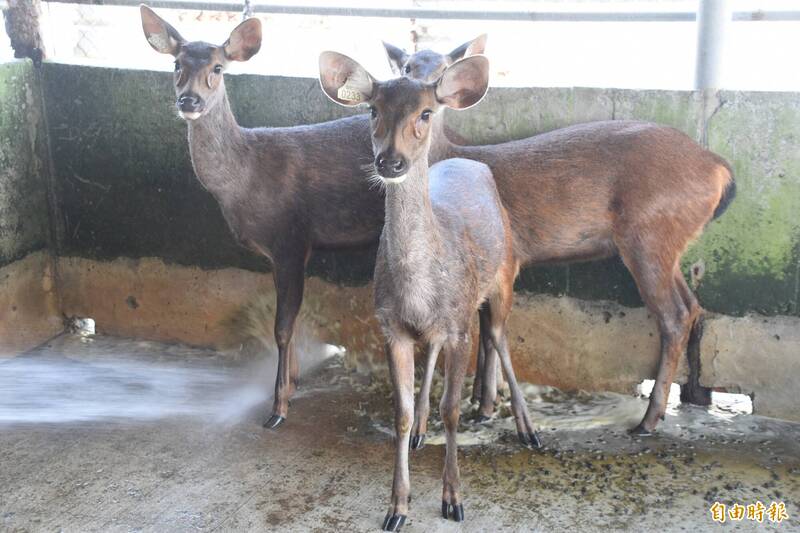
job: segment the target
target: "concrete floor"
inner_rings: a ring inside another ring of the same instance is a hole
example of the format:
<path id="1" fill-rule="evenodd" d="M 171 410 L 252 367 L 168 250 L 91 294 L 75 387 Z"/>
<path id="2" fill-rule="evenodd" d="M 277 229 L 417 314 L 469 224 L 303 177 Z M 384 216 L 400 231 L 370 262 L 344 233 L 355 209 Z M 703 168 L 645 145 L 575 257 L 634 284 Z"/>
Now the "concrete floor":
<path id="1" fill-rule="evenodd" d="M 387 508 L 392 474 L 391 417 L 386 386 L 351 374 L 334 358 L 303 380 L 301 394 L 293 401 L 288 422 L 276 432 L 261 429 L 264 402 L 252 409 L 244 402 L 242 416 L 221 420 L 203 394 L 172 398 L 173 404 L 199 409 L 160 410 L 156 417 L 102 416 L 33 422 L 8 419 L 0 424 L 0 531 L 377 531 Z M 500 430 L 483 432 L 482 444 L 461 447 L 460 461 L 467 522 L 460 525 L 439 518 L 443 446 L 429 445 L 412 455 L 412 510 L 404 531 L 475 531 L 712 530 L 709 508 L 714 501 L 743 503 L 785 501 L 789 518 L 775 528 L 784 531 L 800 531 L 800 426 L 750 416 L 710 421 L 702 409 L 681 407 L 677 414 L 667 417 L 658 436 L 644 440 L 631 439 L 620 426 L 601 423 L 587 428 L 543 426 L 544 451 L 529 451 L 518 446 L 507 419 L 491 421 Z M 235 376 L 242 375 L 215 355 L 188 349 L 182 352 Z M 28 357 L 62 358 L 91 365 L 92 359 L 61 353 L 58 343 Z M 148 342 L 142 349 L 161 363 L 183 355 L 164 355 L 170 348 Z M 531 406 L 536 419 L 548 421 L 546 413 L 553 408 L 546 398 Z M 588 398 L 575 395 L 565 411 L 577 413 Z M 755 530 L 766 526 L 746 520 L 734 525 L 740 530 Z M 97 411 L 109 405 L 99 398 Z"/>

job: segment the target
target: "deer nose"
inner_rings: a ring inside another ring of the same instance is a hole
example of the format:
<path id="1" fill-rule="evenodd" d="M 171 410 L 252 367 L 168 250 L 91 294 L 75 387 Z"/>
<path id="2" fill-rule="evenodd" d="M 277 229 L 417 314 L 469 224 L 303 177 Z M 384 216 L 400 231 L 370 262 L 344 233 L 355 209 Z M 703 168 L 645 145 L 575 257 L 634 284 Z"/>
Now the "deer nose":
<path id="1" fill-rule="evenodd" d="M 385 154 L 380 154 L 375 161 L 376 168 L 379 174 L 384 177 L 391 178 L 397 177 L 405 173 L 407 169 L 407 163 L 404 157 L 390 157 Z"/>
<path id="2" fill-rule="evenodd" d="M 188 112 L 196 112 L 200 110 L 201 106 L 200 98 L 194 95 L 188 94 L 182 96 L 178 98 L 177 106 L 181 111 Z"/>

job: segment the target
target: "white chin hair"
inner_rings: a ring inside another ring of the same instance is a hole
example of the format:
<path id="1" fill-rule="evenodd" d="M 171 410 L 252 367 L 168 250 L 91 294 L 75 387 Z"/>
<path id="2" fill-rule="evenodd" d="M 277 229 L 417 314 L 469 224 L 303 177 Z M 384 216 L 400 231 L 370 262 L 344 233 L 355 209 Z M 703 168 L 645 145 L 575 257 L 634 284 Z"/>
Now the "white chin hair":
<path id="1" fill-rule="evenodd" d="M 194 120 L 200 117 L 200 113 L 198 112 L 187 112 L 179 111 L 180 116 L 184 119 L 187 120 Z"/>
<path id="2" fill-rule="evenodd" d="M 404 174 L 404 175 L 392 178 L 381 177 L 381 179 L 385 182 L 383 183 L 392 184 L 399 184 L 405 181 L 407 177 L 407 174 Z"/>

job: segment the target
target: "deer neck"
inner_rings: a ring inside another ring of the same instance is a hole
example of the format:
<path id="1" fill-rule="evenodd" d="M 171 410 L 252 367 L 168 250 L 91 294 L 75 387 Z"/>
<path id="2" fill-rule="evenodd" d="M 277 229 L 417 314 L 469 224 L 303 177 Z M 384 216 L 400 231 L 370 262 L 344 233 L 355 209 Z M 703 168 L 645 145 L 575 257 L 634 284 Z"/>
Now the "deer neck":
<path id="1" fill-rule="evenodd" d="M 444 118 L 445 110 L 443 109 L 433 115 L 431 122 L 431 129 L 429 134 L 431 139 L 431 143 L 428 157 L 429 165 L 448 158 L 450 153 L 452 144 L 447 137 L 445 133 Z"/>
<path id="2" fill-rule="evenodd" d="M 400 184 L 387 186 L 385 201 L 386 211 L 386 218 L 383 232 L 384 248 L 389 257 L 390 268 L 405 268 L 417 273 L 427 270 L 427 266 L 436 258 L 441 247 L 440 230 L 432 209 L 429 188 L 427 157 L 421 157 L 409 167 L 406 180 Z"/>
<path id="3" fill-rule="evenodd" d="M 221 99 L 206 114 L 194 120 L 188 121 L 188 134 L 190 153 L 194 170 L 201 183 L 224 205 L 239 191 L 247 189 L 241 181 L 249 179 L 249 175 L 241 170 L 247 167 L 246 157 L 248 152 L 242 128 L 238 125 L 234 116 L 226 93 L 223 86 Z"/>

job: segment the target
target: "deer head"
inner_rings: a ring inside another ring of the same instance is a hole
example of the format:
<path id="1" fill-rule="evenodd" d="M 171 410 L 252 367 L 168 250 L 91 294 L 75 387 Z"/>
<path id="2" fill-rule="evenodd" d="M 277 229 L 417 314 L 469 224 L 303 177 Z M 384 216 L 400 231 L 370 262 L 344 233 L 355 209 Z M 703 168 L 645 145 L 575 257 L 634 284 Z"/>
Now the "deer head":
<path id="1" fill-rule="evenodd" d="M 442 54 L 429 50 L 422 50 L 410 55 L 402 49 L 385 42 L 383 44 L 392 70 L 396 75 L 419 80 L 430 83 L 440 78 L 446 68 L 464 57 L 483 54 L 485 49 L 487 38 L 485 33 L 476 38 L 461 45 L 447 54 Z"/>
<path id="2" fill-rule="evenodd" d="M 231 61 L 246 61 L 259 51 L 261 43 L 261 22 L 253 17 L 241 23 L 234 29 L 224 44 L 215 45 L 200 41 L 188 42 L 168 23 L 147 6 L 141 4 L 140 8 L 143 30 L 149 44 L 158 52 L 171 55 L 175 58 L 174 84 L 177 98 L 176 103 L 179 115 L 186 120 L 195 120 L 206 114 L 224 97 L 225 91 L 222 73 Z"/>
<path id="3" fill-rule="evenodd" d="M 369 106 L 371 114 L 371 129 L 375 169 L 386 183 L 399 183 L 405 180 L 406 174 L 412 163 L 427 155 L 430 141 L 430 127 L 432 115 L 444 106 L 454 109 L 466 109 L 478 103 L 488 90 L 489 62 L 484 56 L 478 55 L 462 59 L 445 68 L 440 77 L 431 83 L 401 77 L 380 83 L 353 59 L 335 52 L 323 52 L 320 57 L 320 82 L 325 94 L 336 103 L 349 107 L 365 104 Z"/>

